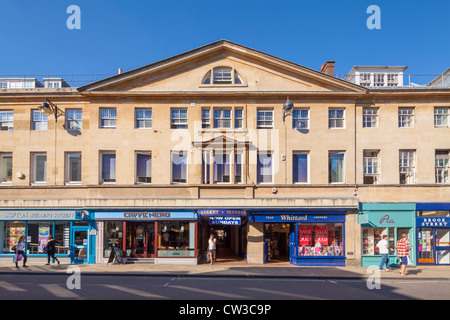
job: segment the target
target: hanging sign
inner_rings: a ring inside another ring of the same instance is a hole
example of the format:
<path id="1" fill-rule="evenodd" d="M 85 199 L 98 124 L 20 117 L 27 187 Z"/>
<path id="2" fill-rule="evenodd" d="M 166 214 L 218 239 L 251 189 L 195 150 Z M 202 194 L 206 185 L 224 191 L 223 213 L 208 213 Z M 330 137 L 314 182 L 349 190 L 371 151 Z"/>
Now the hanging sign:
<path id="1" fill-rule="evenodd" d="M 209 217 L 209 224 L 212 225 L 241 225 L 241 217 L 225 216 L 219 216 L 217 217 Z"/>

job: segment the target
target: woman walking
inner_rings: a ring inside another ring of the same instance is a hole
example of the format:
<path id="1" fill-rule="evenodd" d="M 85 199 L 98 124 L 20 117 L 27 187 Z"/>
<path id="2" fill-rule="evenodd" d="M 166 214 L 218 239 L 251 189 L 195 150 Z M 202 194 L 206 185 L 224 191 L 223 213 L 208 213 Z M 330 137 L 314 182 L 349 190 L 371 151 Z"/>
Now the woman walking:
<path id="1" fill-rule="evenodd" d="M 46 247 L 47 249 L 48 263 L 45 265 L 50 265 L 50 259 L 53 258 L 60 266 L 60 261 L 55 257 L 56 251 L 56 245 L 58 244 L 56 240 L 51 236 L 49 236 L 49 240 Z"/>
<path id="2" fill-rule="evenodd" d="M 216 240 L 213 234 L 211 234 L 208 243 L 208 254 L 210 259 L 210 263 L 211 265 L 215 262 L 216 258 L 216 248 L 217 250 L 216 244 Z"/>
<path id="3" fill-rule="evenodd" d="M 25 235 L 21 235 L 18 240 L 14 245 L 12 249 L 13 250 L 15 251 L 16 256 L 17 256 L 21 255 L 23 258 L 23 267 L 26 268 L 27 268 L 26 264 L 27 260 L 27 256 L 25 252 Z M 17 269 L 18 268 L 19 268 L 18 264 L 18 260 L 15 264 Z"/>

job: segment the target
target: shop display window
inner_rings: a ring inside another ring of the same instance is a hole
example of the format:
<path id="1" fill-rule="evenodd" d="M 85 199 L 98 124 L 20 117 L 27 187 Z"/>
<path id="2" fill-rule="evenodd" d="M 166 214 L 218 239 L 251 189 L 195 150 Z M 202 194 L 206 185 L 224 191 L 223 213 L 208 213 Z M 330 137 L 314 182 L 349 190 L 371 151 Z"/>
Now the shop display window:
<path id="1" fill-rule="evenodd" d="M 195 222 L 181 221 L 166 221 L 158 223 L 158 256 L 161 257 L 173 256 L 190 257 L 195 257 Z"/>
<path id="2" fill-rule="evenodd" d="M 417 243 L 418 241 L 418 263 L 435 263 L 434 254 L 434 233 L 432 228 L 418 228 Z"/>
<path id="3" fill-rule="evenodd" d="M 377 246 L 378 242 L 381 241 L 384 235 L 388 235 L 389 245 L 390 247 L 394 245 L 395 241 L 393 231 L 395 229 L 391 229 L 392 233 L 388 233 L 388 228 L 363 228 L 362 231 L 363 236 L 362 239 L 363 243 L 362 244 L 362 255 L 379 255 L 379 249 Z"/>
<path id="4" fill-rule="evenodd" d="M 344 256 L 343 247 L 343 225 L 338 223 L 332 224 L 298 224 L 299 243 L 298 254 L 301 256 Z"/>
<path id="5" fill-rule="evenodd" d="M 56 250 L 56 254 L 69 254 L 70 252 L 70 222 L 55 222 L 55 225 L 54 238 L 57 242 Z"/>
<path id="6" fill-rule="evenodd" d="M 106 221 L 105 223 L 104 234 L 104 256 L 107 257 L 110 255 L 111 251 L 111 247 L 116 247 L 120 248 L 122 247 L 123 235 L 124 235 L 123 230 L 123 222 L 121 221 Z"/>
<path id="7" fill-rule="evenodd" d="M 27 246 L 28 254 L 44 254 L 44 247 L 47 245 L 50 235 L 53 235 L 53 222 L 36 222 L 28 222 Z"/>
<path id="8" fill-rule="evenodd" d="M 25 235 L 25 223 L 23 222 L 2 222 L 4 225 L 3 229 L 2 227 L 3 233 L 3 247 L 1 252 L 4 253 L 9 253 L 14 252 L 10 249 L 17 241 L 21 235 Z"/>

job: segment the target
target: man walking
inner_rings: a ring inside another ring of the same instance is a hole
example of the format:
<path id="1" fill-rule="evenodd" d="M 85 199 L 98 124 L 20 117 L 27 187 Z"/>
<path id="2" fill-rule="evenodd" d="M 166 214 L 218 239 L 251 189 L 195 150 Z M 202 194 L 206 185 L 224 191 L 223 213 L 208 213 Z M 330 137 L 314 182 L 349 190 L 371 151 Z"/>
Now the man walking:
<path id="1" fill-rule="evenodd" d="M 400 273 L 402 276 L 406 276 L 405 272 L 408 261 L 410 246 L 408 239 L 408 235 L 405 233 L 402 234 L 402 239 L 398 240 L 396 244 L 396 248 L 398 257 L 401 259 L 401 269 Z"/>
<path id="2" fill-rule="evenodd" d="M 382 240 L 379 241 L 377 245 L 377 246 L 379 249 L 379 253 L 381 254 L 382 258 L 381 257 L 380 271 L 383 271 L 384 263 L 386 266 L 386 272 L 392 271 L 391 270 L 389 264 L 389 249 L 388 242 L 387 243 L 388 236 L 387 235 L 383 235 Z"/>

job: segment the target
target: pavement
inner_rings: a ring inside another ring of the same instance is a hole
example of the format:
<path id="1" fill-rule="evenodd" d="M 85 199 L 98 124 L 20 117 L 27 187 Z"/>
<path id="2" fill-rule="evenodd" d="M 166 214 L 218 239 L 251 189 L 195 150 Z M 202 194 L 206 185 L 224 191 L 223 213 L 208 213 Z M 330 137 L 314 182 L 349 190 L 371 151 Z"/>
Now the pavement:
<path id="1" fill-rule="evenodd" d="M 294 266 L 287 263 L 270 263 L 262 265 L 256 265 L 248 264 L 244 261 L 234 261 L 236 262 L 217 263 L 213 265 L 206 263 L 195 265 L 178 265 L 144 264 L 140 263 L 132 264 L 63 264 L 59 265 L 55 264 L 48 266 L 42 263 L 28 263 L 29 268 L 23 268 L 21 262 L 17 270 L 13 263 L 0 263 L 0 275 L 13 274 L 39 274 L 51 275 L 72 274 L 70 267 L 77 266 L 82 274 L 128 276 L 162 276 L 185 277 L 218 277 L 291 278 L 304 279 L 308 278 L 321 279 L 357 279 L 364 280 L 374 275 L 378 268 L 355 267 L 351 266 L 343 267 L 306 267 Z M 399 275 L 399 268 L 393 267 L 391 272 L 380 272 L 380 276 L 387 279 L 432 280 L 450 281 L 450 266 L 407 266 L 407 277 Z"/>

